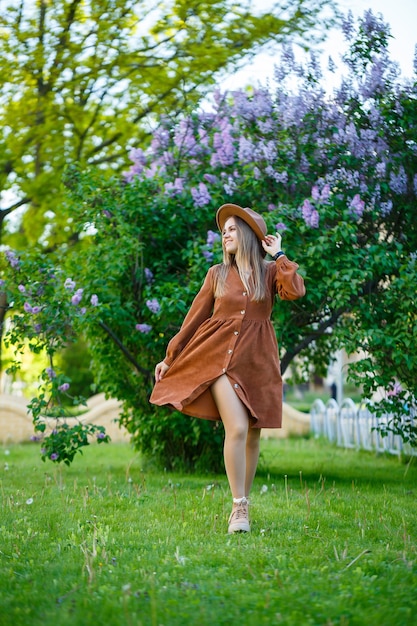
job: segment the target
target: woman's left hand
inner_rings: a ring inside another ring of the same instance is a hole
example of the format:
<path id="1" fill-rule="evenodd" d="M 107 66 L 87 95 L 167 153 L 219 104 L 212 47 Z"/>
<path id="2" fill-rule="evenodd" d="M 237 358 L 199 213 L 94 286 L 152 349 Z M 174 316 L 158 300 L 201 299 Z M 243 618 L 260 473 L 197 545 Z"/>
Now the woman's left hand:
<path id="1" fill-rule="evenodd" d="M 261 242 L 263 248 L 266 252 L 272 256 L 274 256 L 277 252 L 281 251 L 282 236 L 278 232 L 274 235 L 266 235 L 264 240 Z"/>

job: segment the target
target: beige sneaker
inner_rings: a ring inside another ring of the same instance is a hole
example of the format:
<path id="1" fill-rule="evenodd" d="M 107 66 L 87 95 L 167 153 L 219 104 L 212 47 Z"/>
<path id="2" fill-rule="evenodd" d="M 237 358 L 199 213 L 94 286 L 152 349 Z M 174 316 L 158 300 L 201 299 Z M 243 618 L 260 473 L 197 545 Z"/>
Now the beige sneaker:
<path id="1" fill-rule="evenodd" d="M 238 503 L 234 502 L 233 507 L 228 523 L 229 523 L 228 530 L 229 534 L 237 532 L 250 532 L 250 526 L 248 512 L 248 501 L 246 498 L 242 498 Z"/>

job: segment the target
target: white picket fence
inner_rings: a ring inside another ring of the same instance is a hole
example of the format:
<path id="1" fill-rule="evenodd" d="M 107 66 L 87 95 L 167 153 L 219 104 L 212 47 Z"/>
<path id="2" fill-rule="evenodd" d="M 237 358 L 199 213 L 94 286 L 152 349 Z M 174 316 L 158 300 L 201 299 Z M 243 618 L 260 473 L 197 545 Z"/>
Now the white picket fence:
<path id="1" fill-rule="evenodd" d="M 348 397 L 339 405 L 334 399 L 330 399 L 326 405 L 319 399 L 315 401 L 310 411 L 311 423 L 311 431 L 318 436 L 323 436 L 341 447 L 383 452 L 398 455 L 404 454 L 417 456 L 417 449 L 407 444 L 397 435 L 390 433 L 384 437 L 374 428 L 384 420 L 388 424 L 389 415 L 377 418 L 369 409 L 366 404 L 357 405 Z M 414 410 L 411 419 L 417 420 L 417 411 Z"/>

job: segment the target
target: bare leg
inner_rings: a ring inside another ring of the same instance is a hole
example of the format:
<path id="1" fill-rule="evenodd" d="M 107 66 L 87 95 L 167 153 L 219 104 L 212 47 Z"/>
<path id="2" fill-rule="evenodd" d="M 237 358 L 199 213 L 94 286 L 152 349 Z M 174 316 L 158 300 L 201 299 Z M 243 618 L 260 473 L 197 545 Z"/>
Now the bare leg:
<path id="1" fill-rule="evenodd" d="M 246 469 L 245 492 L 246 497 L 249 497 L 250 492 L 256 472 L 259 457 L 261 428 L 249 428 L 247 437 L 246 448 Z"/>
<path id="2" fill-rule="evenodd" d="M 226 472 L 233 498 L 244 498 L 246 495 L 246 479 L 247 465 L 246 460 L 247 440 L 249 428 L 249 418 L 247 410 L 235 392 L 226 375 L 223 375 L 215 381 L 211 387 L 211 391 L 221 417 L 225 430 L 224 456 Z M 254 473 L 251 466 L 251 473 Z"/>

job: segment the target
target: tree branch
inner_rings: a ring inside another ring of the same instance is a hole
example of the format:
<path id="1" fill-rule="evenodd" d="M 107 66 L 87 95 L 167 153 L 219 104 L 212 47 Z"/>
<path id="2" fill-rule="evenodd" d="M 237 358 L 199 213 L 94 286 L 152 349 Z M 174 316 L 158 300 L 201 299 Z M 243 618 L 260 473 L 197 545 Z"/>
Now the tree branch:
<path id="1" fill-rule="evenodd" d="M 21 206 L 30 202 L 32 198 L 26 197 L 5 209 L 0 209 L 0 222 L 10 213 Z"/>
<path id="2" fill-rule="evenodd" d="M 26 197 L 21 200 L 5 209 L 0 209 L 0 243 L 1 245 L 2 237 L 3 224 L 5 217 L 21 206 L 25 205 L 31 201 L 31 198 L 27 197 Z"/>
<path id="3" fill-rule="evenodd" d="M 335 309 L 329 317 L 321 322 L 316 330 L 303 338 L 296 346 L 286 352 L 281 360 L 281 374 L 284 374 L 289 365 L 297 355 L 319 337 L 320 337 L 327 331 L 329 327 L 333 326 L 344 313 L 351 311 L 352 307 L 361 297 L 367 293 L 373 293 L 376 289 L 380 281 L 384 277 L 379 277 L 368 281 L 363 285 L 362 289 L 352 296 L 346 304 Z"/>
<path id="4" fill-rule="evenodd" d="M 111 338 L 121 351 L 127 359 L 135 368 L 139 372 L 148 380 L 150 379 L 151 373 L 146 369 L 141 366 L 130 352 L 124 345 L 122 342 L 113 331 L 105 322 L 99 321 L 99 324 Z"/>

